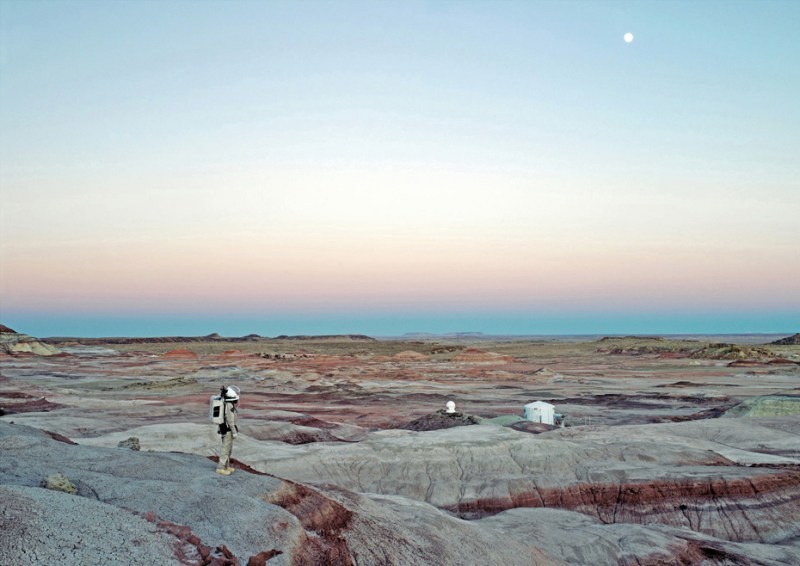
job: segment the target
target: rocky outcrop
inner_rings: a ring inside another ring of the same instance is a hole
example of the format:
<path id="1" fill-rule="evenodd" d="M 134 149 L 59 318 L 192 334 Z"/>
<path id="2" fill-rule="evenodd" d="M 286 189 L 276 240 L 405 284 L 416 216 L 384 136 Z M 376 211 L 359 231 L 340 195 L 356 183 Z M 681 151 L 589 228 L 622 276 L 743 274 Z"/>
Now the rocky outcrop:
<path id="1" fill-rule="evenodd" d="M 78 490 L 76 486 L 66 477 L 59 473 L 48 475 L 43 481 L 41 486 L 47 489 L 71 494 L 76 494 Z"/>
<path id="2" fill-rule="evenodd" d="M 436 345 L 431 348 L 430 352 L 432 355 L 441 354 L 451 353 L 465 350 L 467 347 L 460 345 Z"/>
<path id="3" fill-rule="evenodd" d="M 480 424 L 480 419 L 472 415 L 467 415 L 460 412 L 448 413 L 443 409 L 429 415 L 425 415 L 398 427 L 402 429 L 414 431 L 429 431 L 446 429 L 456 427 L 474 425 Z"/>
<path id="4" fill-rule="evenodd" d="M 694 351 L 688 357 L 698 359 L 733 360 L 759 360 L 773 358 L 774 354 L 765 348 L 745 346 L 734 344 L 716 343 L 718 344 L 712 344 Z"/>
<path id="5" fill-rule="evenodd" d="M 38 339 L 25 334 L 18 333 L 5 326 L 0 325 L 0 353 L 4 353 L 10 355 L 23 355 L 27 354 L 31 355 L 48 356 L 56 355 L 61 353 L 57 348 Z"/>
<path id="6" fill-rule="evenodd" d="M 770 343 L 772 345 L 800 345 L 800 332 L 795 334 L 775 341 Z"/>
<path id="7" fill-rule="evenodd" d="M 132 450 L 137 451 L 141 450 L 139 439 L 135 437 L 130 437 L 126 439 L 119 442 L 117 446 L 121 448 L 126 448 Z"/>

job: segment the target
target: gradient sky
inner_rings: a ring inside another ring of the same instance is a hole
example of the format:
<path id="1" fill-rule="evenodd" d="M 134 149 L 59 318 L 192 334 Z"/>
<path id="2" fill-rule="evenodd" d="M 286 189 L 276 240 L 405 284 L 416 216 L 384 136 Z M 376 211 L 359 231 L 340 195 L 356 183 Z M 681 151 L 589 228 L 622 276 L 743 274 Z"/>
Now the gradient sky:
<path id="1" fill-rule="evenodd" d="M 800 327 L 800 2 L 501 2 L 92 2 L 2 1 L 0 5 L 0 321 L 20 331 L 38 335 L 276 334 L 354 332 L 391 336 L 413 331 L 481 331 L 501 334 L 791 332 Z"/>

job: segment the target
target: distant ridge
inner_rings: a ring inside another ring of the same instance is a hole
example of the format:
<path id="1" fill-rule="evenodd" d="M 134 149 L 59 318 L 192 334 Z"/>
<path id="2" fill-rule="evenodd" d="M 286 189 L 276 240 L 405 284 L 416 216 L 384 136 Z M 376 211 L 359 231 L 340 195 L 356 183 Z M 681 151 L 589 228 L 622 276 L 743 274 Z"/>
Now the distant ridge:
<path id="1" fill-rule="evenodd" d="M 58 344 L 75 343 L 85 345 L 109 345 L 169 343 L 213 342 L 230 343 L 253 342 L 264 342 L 282 340 L 301 340 L 310 341 L 314 340 L 335 341 L 376 341 L 376 339 L 365 335 L 355 334 L 333 335 L 299 335 L 295 336 L 281 335 L 274 338 L 264 337 L 254 334 L 250 334 L 240 337 L 224 337 L 215 332 L 205 336 L 178 336 L 156 337 L 107 337 L 95 338 L 73 337 L 52 337 L 44 339 L 49 343 Z"/>
<path id="2" fill-rule="evenodd" d="M 630 335 L 626 336 L 606 336 L 598 340 L 598 342 L 617 341 L 623 341 L 621 340 L 629 341 L 638 340 L 661 341 L 665 341 L 665 338 L 661 336 L 639 335 Z"/>
<path id="3" fill-rule="evenodd" d="M 295 335 L 291 336 L 287 335 L 281 335 L 274 338 L 273 340 L 316 340 L 339 341 L 345 340 L 346 341 L 378 341 L 377 339 L 361 334 L 347 334 L 343 335 Z"/>
<path id="4" fill-rule="evenodd" d="M 434 338 L 449 339 L 485 339 L 491 336 L 481 332 L 453 332 L 437 334 L 438 333 L 418 332 L 409 332 L 402 335 L 402 337 L 408 339 L 430 339 Z"/>
<path id="5" fill-rule="evenodd" d="M 800 333 L 796 333 L 796 334 L 771 342 L 770 341 L 770 345 L 800 345 Z"/>

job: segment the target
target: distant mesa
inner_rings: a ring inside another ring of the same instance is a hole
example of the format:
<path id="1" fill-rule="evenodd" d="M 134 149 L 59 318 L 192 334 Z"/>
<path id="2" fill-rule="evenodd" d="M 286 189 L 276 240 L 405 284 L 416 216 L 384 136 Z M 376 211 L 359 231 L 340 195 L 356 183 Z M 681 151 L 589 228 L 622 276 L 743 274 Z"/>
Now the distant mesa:
<path id="1" fill-rule="evenodd" d="M 108 337 L 92 338 L 70 337 L 52 337 L 46 339 L 49 343 L 92 346 L 114 345 L 191 343 L 214 342 L 232 343 L 289 340 L 324 341 L 334 342 L 355 341 L 376 341 L 376 339 L 363 335 L 356 334 L 338 335 L 304 335 L 296 336 L 282 335 L 275 338 L 263 337 L 257 334 L 250 334 L 240 337 L 224 337 L 217 333 L 213 333 L 203 336 L 172 336 L 150 337 Z"/>
<path id="2" fill-rule="evenodd" d="M 619 341 L 665 341 L 664 337 L 658 336 L 643 336 L 629 335 L 627 336 L 606 336 L 598 340 L 598 342 Z"/>
<path id="3" fill-rule="evenodd" d="M 282 335 L 278 336 L 273 340 L 294 340 L 317 341 L 377 341 L 377 339 L 361 334 L 345 334 L 343 335 Z"/>
<path id="4" fill-rule="evenodd" d="M 487 335 L 481 332 L 454 332 L 438 334 L 426 332 L 408 332 L 403 335 L 403 338 L 408 339 L 427 339 L 438 338 L 462 340 L 479 339 L 483 339 L 487 338 Z"/>
<path id="5" fill-rule="evenodd" d="M 795 334 L 775 341 L 770 343 L 770 345 L 800 345 L 800 332 Z"/>
<path id="6" fill-rule="evenodd" d="M 49 344 L 45 343 L 38 339 L 25 334 L 20 334 L 4 325 L 0 325 L 0 353 L 4 353 L 10 355 L 30 355 L 49 356 L 61 354 L 61 351 Z"/>

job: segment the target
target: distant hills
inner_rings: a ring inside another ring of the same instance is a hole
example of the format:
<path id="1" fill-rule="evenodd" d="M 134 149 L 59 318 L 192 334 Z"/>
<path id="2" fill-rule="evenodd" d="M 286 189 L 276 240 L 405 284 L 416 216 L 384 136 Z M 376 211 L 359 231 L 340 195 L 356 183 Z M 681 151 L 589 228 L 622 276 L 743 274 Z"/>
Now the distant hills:
<path id="1" fill-rule="evenodd" d="M 170 343 L 213 342 L 227 343 L 260 342 L 291 340 L 301 341 L 308 340 L 337 342 L 344 341 L 376 341 L 376 339 L 365 335 L 357 334 L 329 335 L 281 335 L 274 338 L 264 337 L 257 334 L 250 334 L 240 337 L 224 337 L 217 333 L 213 333 L 205 336 L 178 336 L 156 337 L 109 337 L 95 338 L 73 337 L 49 337 L 42 340 L 52 344 L 60 344 L 75 343 L 86 345 L 133 344 Z"/>
<path id="2" fill-rule="evenodd" d="M 482 332 L 453 332 L 440 334 L 424 332 L 410 332 L 403 334 L 402 338 L 409 339 L 431 339 L 435 338 L 450 339 L 487 339 L 493 337 Z"/>
<path id="3" fill-rule="evenodd" d="M 800 332 L 795 334 L 775 341 L 770 343 L 772 345 L 800 345 Z"/>

